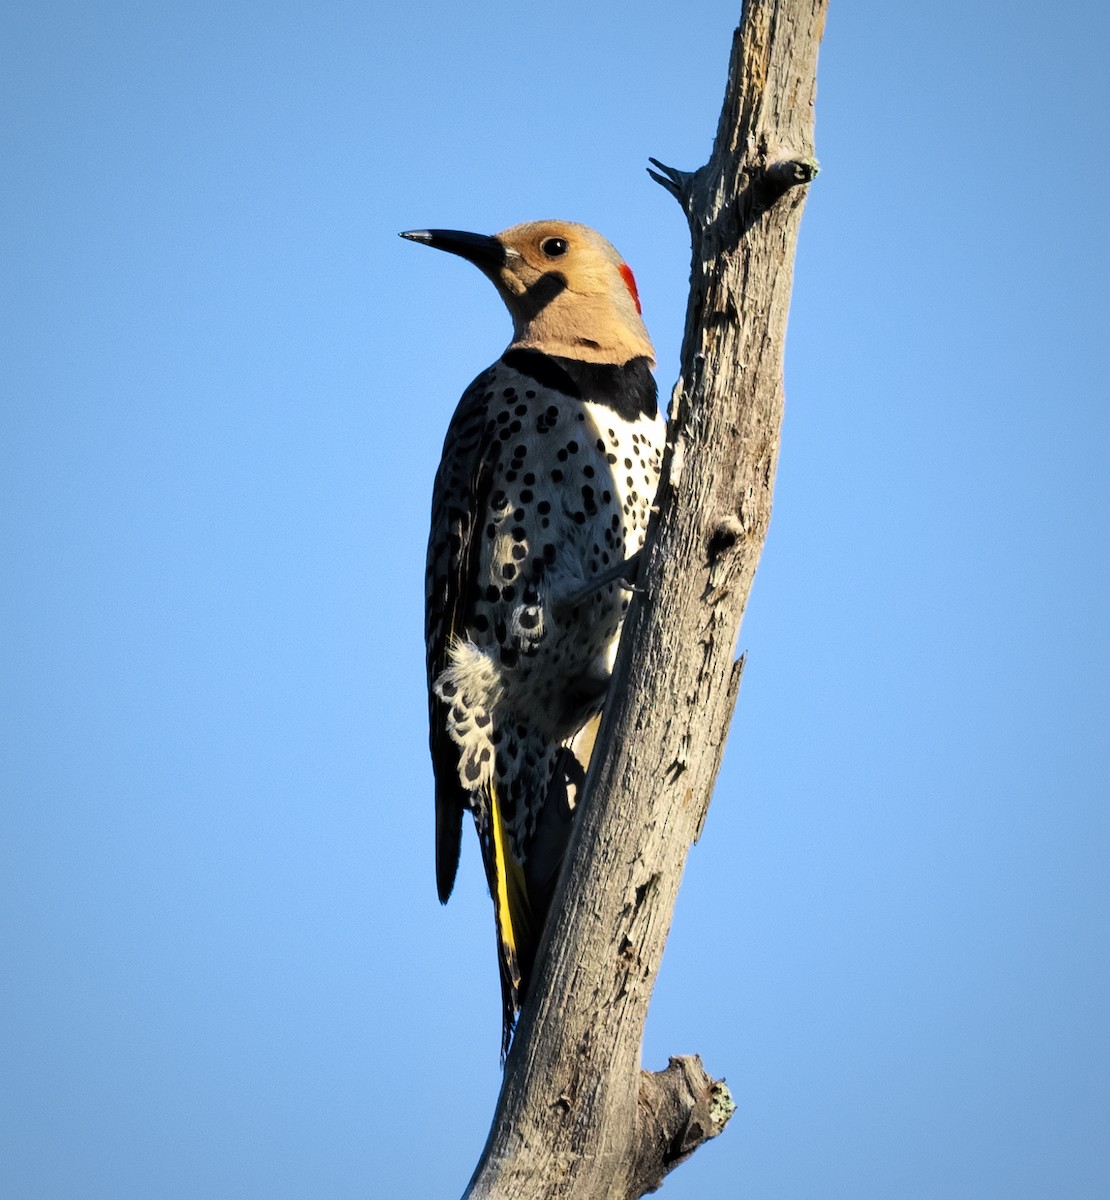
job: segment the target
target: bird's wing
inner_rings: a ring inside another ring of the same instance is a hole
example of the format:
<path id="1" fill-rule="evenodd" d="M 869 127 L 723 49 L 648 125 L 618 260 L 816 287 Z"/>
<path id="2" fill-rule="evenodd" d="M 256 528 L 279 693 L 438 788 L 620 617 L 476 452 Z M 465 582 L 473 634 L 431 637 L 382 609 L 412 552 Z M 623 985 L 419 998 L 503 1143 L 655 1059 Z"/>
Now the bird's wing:
<path id="1" fill-rule="evenodd" d="M 425 623 L 431 752 L 435 781 L 436 807 L 436 876 L 440 900 L 446 902 L 453 887 L 459 858 L 463 812 L 470 800 L 459 779 L 459 752 L 447 729 L 448 706 L 435 695 L 434 684 L 448 663 L 452 638 L 466 629 L 476 585 L 480 539 L 474 536 L 474 526 L 487 506 L 492 460 L 499 446 L 486 435 L 487 398 L 494 371 L 490 370 L 478 377 L 463 394 L 448 429 L 433 492 L 430 535 L 427 554 Z"/>
<path id="2" fill-rule="evenodd" d="M 459 776 L 460 751 L 448 730 L 449 706 L 435 694 L 435 684 L 449 662 L 453 638 L 466 636 L 479 586 L 481 534 L 489 509 L 491 486 L 503 443 L 488 430 L 488 399 L 499 369 L 495 367 L 479 376 L 464 394 L 450 423 L 433 493 L 432 522 L 427 561 L 426 639 L 431 752 L 435 779 L 436 807 L 436 870 L 439 898 L 445 903 L 452 890 L 458 866 L 464 808 L 474 807 L 487 883 L 494 903 L 503 1011 L 503 1055 L 507 1050 L 522 994 L 522 955 L 531 960 L 538 931 L 534 929 L 523 869 L 512 850 L 495 788 L 468 791 Z"/>

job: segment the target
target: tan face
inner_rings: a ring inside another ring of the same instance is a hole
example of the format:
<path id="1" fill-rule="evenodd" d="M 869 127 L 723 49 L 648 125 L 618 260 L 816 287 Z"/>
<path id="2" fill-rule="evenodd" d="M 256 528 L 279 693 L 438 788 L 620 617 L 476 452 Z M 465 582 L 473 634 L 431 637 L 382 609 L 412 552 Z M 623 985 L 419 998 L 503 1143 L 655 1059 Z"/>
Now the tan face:
<path id="1" fill-rule="evenodd" d="M 566 291 L 579 296 L 613 296 L 623 305 L 623 292 L 636 303 L 628 282 L 631 272 L 612 245 L 589 227 L 563 221 L 540 221 L 515 226 L 496 235 L 506 251 L 506 262 L 499 272 L 502 285 L 515 295 L 520 295 L 546 275 L 555 274 L 562 278 Z"/>
<path id="2" fill-rule="evenodd" d="M 496 236 L 505 251 L 505 261 L 486 273 L 493 279 L 513 317 L 517 344 L 546 348 L 552 352 L 584 356 L 600 361 L 623 361 L 639 353 L 653 359 L 653 351 L 641 318 L 634 276 L 613 245 L 587 226 L 564 221 L 539 221 L 511 227 Z"/>

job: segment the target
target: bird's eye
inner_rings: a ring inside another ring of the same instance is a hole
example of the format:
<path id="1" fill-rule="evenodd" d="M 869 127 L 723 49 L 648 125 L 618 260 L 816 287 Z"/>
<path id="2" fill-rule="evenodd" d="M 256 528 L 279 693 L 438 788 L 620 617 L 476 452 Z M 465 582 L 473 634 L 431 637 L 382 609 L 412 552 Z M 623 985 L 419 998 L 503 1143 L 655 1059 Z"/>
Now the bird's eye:
<path id="1" fill-rule="evenodd" d="M 550 237 L 541 242 L 540 249 L 547 257 L 552 258 L 558 257 L 564 255 L 568 249 L 568 244 L 565 239 L 558 237 Z"/>

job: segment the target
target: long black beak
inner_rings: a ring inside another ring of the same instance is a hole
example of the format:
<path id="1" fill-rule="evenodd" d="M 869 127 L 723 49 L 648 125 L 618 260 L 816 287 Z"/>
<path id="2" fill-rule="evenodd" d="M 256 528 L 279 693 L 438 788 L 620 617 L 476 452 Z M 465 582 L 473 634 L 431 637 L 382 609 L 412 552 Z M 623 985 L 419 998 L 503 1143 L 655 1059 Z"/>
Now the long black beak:
<path id="1" fill-rule="evenodd" d="M 498 268 L 504 265 L 506 258 L 505 248 L 495 237 L 453 230 L 432 229 L 401 232 L 401 237 L 458 255 L 482 268 Z"/>

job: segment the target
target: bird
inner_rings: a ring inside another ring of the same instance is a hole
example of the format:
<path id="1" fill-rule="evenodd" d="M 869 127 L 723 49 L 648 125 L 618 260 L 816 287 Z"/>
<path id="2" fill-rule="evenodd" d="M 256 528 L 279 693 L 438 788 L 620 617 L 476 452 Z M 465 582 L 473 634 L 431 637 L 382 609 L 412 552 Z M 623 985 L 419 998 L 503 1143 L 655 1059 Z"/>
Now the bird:
<path id="1" fill-rule="evenodd" d="M 456 880 L 465 811 L 473 814 L 495 917 L 502 1010 L 502 1061 L 507 1054 L 529 979 L 591 753 L 660 473 L 666 427 L 658 409 L 654 353 L 632 271 L 611 243 L 587 225 L 546 219 L 513 226 L 493 236 L 446 229 L 408 230 L 401 237 L 465 258 L 491 280 L 512 318 L 512 337 L 504 353 L 465 389 L 448 427 L 433 489 L 426 567 L 425 631 L 431 753 L 435 785 L 435 863 L 439 899 L 446 904 Z"/>

